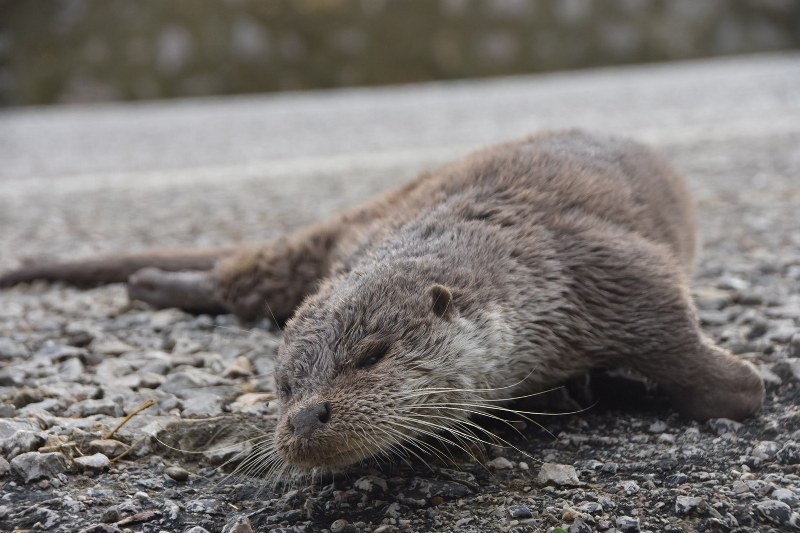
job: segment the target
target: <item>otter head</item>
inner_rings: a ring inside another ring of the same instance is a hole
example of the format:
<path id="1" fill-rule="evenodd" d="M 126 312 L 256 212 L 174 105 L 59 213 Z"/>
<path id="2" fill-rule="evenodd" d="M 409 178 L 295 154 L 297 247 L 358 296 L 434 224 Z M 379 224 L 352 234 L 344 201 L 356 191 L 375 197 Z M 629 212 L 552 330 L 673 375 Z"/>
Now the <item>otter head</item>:
<path id="1" fill-rule="evenodd" d="M 280 415 L 275 437 L 275 449 L 288 464 L 303 468 L 344 466 L 405 446 L 409 452 L 425 449 L 419 440 L 464 419 L 467 413 L 457 406 L 459 392 L 477 385 L 470 376 L 476 374 L 462 365 L 482 359 L 484 335 L 479 327 L 459 309 L 461 299 L 458 291 L 416 275 L 411 269 L 378 268 L 370 272 L 351 272 L 348 276 L 328 281 L 317 294 L 306 301 L 286 327 L 276 366 L 276 381 L 280 402 Z"/>

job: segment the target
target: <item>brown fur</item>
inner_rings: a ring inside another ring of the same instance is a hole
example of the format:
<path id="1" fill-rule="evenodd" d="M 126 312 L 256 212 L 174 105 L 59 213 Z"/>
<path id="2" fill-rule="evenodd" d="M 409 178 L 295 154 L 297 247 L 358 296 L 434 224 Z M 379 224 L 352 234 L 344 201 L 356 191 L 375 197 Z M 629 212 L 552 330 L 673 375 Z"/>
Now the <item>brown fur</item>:
<path id="1" fill-rule="evenodd" d="M 288 321 L 275 372 L 282 408 L 274 446 L 289 463 L 304 467 L 348 464 L 445 428 L 463 428 L 469 415 L 486 410 L 487 402 L 540 390 L 595 367 L 627 366 L 661 384 L 682 414 L 701 420 L 716 417 L 742 419 L 760 409 L 764 384 L 752 366 L 714 345 L 700 330 L 687 285 L 696 246 L 693 207 L 683 179 L 666 163 L 643 146 L 629 141 L 572 131 L 543 134 L 485 150 L 430 174 L 424 174 L 402 188 L 324 222 L 266 244 L 243 247 L 221 258 L 205 278 L 215 295 L 208 299 L 246 319 L 272 312 L 279 321 Z M 170 287 L 172 277 L 151 276 L 150 285 Z"/>

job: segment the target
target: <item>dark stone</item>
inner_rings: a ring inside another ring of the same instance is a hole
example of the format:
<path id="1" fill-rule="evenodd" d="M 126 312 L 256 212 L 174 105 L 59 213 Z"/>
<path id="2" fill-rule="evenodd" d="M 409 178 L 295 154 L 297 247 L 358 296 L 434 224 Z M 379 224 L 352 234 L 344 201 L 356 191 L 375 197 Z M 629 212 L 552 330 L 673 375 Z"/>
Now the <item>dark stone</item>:
<path id="1" fill-rule="evenodd" d="M 756 512 L 763 518 L 770 522 L 784 526 L 789 526 L 792 514 L 791 507 L 787 504 L 778 500 L 766 500 L 755 504 Z"/>
<path id="2" fill-rule="evenodd" d="M 780 463 L 789 465 L 800 464 L 800 444 L 793 441 L 789 441 L 777 452 L 776 457 Z"/>
<path id="3" fill-rule="evenodd" d="M 519 519 L 525 519 L 530 518 L 533 516 L 531 511 L 528 507 L 524 506 L 514 506 L 509 508 L 509 512 L 512 518 Z"/>

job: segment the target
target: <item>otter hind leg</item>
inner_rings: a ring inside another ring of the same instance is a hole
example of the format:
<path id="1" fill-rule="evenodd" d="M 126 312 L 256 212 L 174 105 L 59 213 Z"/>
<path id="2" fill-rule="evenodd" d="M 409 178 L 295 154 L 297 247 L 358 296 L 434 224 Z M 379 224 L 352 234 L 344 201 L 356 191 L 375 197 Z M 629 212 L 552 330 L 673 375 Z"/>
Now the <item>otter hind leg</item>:
<path id="1" fill-rule="evenodd" d="M 226 312 L 226 308 L 214 296 L 215 282 L 211 271 L 185 271 L 171 272 L 152 267 L 147 267 L 136 272 L 128 278 L 127 283 L 129 299 L 142 301 L 157 309 L 176 307 L 192 313 L 202 313 L 217 314 Z"/>

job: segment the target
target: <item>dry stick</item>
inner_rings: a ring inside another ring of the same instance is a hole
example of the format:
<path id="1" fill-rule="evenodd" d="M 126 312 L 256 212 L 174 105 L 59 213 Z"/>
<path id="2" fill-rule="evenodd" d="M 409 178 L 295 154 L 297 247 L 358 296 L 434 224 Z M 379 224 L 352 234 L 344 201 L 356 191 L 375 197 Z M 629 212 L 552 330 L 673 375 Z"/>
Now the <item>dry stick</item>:
<path id="1" fill-rule="evenodd" d="M 73 441 L 69 441 L 62 444 L 40 447 L 37 452 L 43 453 L 58 452 L 62 452 L 69 448 L 73 448 L 77 451 L 83 455 L 77 447 L 77 443 Z"/>
<path id="2" fill-rule="evenodd" d="M 155 401 L 151 399 L 145 402 L 140 406 L 129 414 L 110 432 L 102 437 L 105 439 L 109 439 L 135 415 L 144 410 L 155 405 Z"/>
<path id="3" fill-rule="evenodd" d="M 136 441 L 126 450 L 120 454 L 116 456 L 111 459 L 110 460 L 111 463 L 114 463 L 126 456 L 134 447 L 138 441 Z"/>

